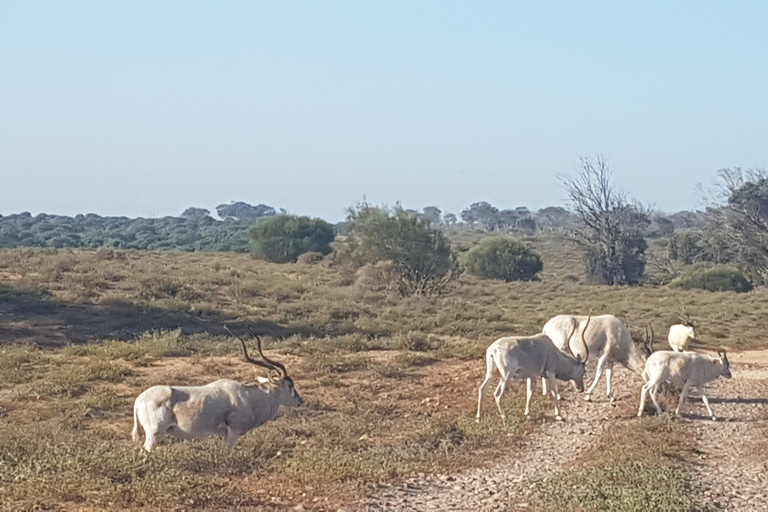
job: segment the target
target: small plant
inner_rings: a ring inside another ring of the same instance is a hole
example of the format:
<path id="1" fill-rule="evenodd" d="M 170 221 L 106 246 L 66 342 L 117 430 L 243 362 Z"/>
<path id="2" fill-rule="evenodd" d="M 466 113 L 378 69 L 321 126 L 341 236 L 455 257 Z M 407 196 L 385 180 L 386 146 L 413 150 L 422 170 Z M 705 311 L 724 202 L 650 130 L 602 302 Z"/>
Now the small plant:
<path id="1" fill-rule="evenodd" d="M 138 294 L 142 298 L 148 300 L 155 300 L 175 297 L 183 288 L 183 284 L 179 283 L 172 279 L 164 277 L 149 277 L 141 280 Z"/>
<path id="2" fill-rule="evenodd" d="M 465 267 L 469 273 L 482 277 L 502 280 L 506 281 L 531 280 L 536 278 L 536 274 L 542 270 L 543 266 L 540 256 L 521 243 L 510 238 L 495 237 L 483 240 L 479 246 L 470 250 L 466 256 Z"/>
<path id="3" fill-rule="evenodd" d="M 691 266 L 669 284 L 670 288 L 693 289 L 701 289 L 711 291 L 724 291 L 747 292 L 753 289 L 752 284 L 739 269 L 724 265 L 709 265 L 700 263 Z"/>
<path id="4" fill-rule="evenodd" d="M 297 263 L 302 264 L 317 264 L 323 260 L 324 254 L 320 252 L 316 251 L 309 251 L 300 255 L 297 259 Z"/>

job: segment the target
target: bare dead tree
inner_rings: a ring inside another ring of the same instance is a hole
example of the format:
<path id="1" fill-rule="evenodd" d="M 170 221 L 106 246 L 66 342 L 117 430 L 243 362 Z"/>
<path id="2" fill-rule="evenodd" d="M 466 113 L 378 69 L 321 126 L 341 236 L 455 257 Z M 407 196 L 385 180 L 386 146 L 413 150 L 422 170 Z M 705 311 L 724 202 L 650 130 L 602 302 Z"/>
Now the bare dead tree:
<path id="1" fill-rule="evenodd" d="M 575 239 L 585 250 L 589 275 L 604 284 L 638 284 L 642 278 L 645 266 L 645 252 L 647 245 L 642 234 L 642 228 L 649 224 L 649 217 L 641 205 L 629 202 L 625 193 L 616 190 L 611 181 L 612 173 L 603 155 L 598 155 L 596 159 L 581 158 L 579 170 L 575 177 L 560 177 L 561 182 L 569 195 L 573 212 L 579 220 L 579 226 L 575 231 Z"/>

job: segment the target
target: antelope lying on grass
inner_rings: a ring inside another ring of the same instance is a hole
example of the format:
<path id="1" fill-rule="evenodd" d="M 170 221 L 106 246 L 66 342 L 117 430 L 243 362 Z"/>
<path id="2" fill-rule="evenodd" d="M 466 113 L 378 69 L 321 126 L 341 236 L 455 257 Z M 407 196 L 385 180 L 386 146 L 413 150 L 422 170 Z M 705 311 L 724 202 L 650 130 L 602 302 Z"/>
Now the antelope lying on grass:
<path id="1" fill-rule="evenodd" d="M 256 337 L 262 361 L 250 358 L 244 341 L 238 337 L 242 345 L 244 357 L 246 361 L 277 373 L 269 379 L 259 378 L 259 385 L 249 385 L 227 379 L 222 379 L 203 386 L 153 386 L 140 394 L 134 404 L 134 423 L 132 435 L 134 441 L 139 441 L 139 423 L 145 431 L 144 449 L 150 453 L 157 441 L 166 434 L 179 439 L 192 439 L 219 434 L 225 441 L 230 450 L 239 438 L 251 430 L 275 418 L 280 405 L 291 406 L 301 406 L 305 402 L 295 389 L 293 381 L 287 374 L 285 366 L 264 356 L 262 351 L 260 338 Z"/>
<path id="2" fill-rule="evenodd" d="M 495 370 L 499 371 L 501 379 L 494 393 L 496 403 L 503 420 L 507 419 L 500 404 L 509 378 L 527 379 L 527 390 L 525 416 L 529 416 L 529 408 L 532 395 L 532 378 L 545 377 L 549 384 L 551 396 L 554 402 L 556 419 L 562 420 L 559 410 L 556 379 L 573 381 L 580 392 L 584 390 L 583 379 L 585 364 L 581 357 L 567 354 L 559 350 L 547 335 L 539 334 L 531 337 L 504 337 L 497 340 L 489 346 L 486 352 L 486 376 L 479 389 L 476 422 L 480 420 L 482 402 Z M 589 350 L 585 347 L 587 355 Z"/>
<path id="3" fill-rule="evenodd" d="M 577 355 L 581 355 L 584 360 L 591 354 L 597 358 L 597 367 L 594 379 L 586 392 L 586 401 L 591 400 L 591 395 L 597 385 L 604 370 L 606 375 L 606 395 L 613 401 L 611 381 L 614 364 L 618 362 L 641 376 L 646 358 L 651 352 L 652 348 L 646 339 L 643 350 L 635 344 L 627 328 L 619 319 L 612 315 L 602 315 L 591 318 L 591 324 L 588 316 L 558 315 L 549 320 L 544 326 L 543 333 L 549 336 L 557 347 L 561 350 L 570 352 Z M 580 348 L 575 346 L 569 333 L 575 332 L 584 341 L 588 352 L 582 353 Z"/>
<path id="4" fill-rule="evenodd" d="M 659 415 L 662 411 L 657 400 L 657 394 L 661 383 L 666 382 L 678 386 L 682 386 L 681 396 L 674 414 L 679 415 L 682 404 L 691 386 L 697 387 L 711 419 L 716 420 L 705 392 L 704 385 L 720 377 L 731 378 L 730 365 L 725 352 L 718 351 L 719 359 L 691 352 L 680 353 L 672 351 L 657 351 L 650 356 L 646 362 L 643 376 L 646 381 L 642 388 L 638 416 L 642 416 L 644 410 L 646 393 L 649 393 Z"/>

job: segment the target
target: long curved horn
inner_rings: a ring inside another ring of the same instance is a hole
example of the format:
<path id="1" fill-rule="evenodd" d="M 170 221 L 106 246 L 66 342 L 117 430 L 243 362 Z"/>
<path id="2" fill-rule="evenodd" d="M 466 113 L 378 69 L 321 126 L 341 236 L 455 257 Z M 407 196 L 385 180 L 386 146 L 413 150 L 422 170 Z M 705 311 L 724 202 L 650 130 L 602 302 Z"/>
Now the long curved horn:
<path id="1" fill-rule="evenodd" d="M 583 329 L 581 334 L 581 338 L 584 346 L 586 355 L 584 361 L 584 362 L 588 361 L 589 356 L 589 352 L 588 345 L 585 339 L 585 333 L 591 320 L 591 313 L 588 317 L 586 324 Z"/>
<path id="2" fill-rule="evenodd" d="M 267 369 L 271 371 L 276 371 L 277 368 L 273 365 L 268 363 L 270 361 L 265 362 L 253 359 L 249 356 L 245 342 L 241 337 L 233 333 L 228 327 L 229 326 L 224 325 L 224 329 L 229 333 L 240 341 L 242 347 L 245 360 L 250 363 Z M 260 340 L 259 342 L 259 350 L 261 353 Z"/>
<path id="3" fill-rule="evenodd" d="M 681 307 L 681 312 L 678 316 L 684 326 L 695 328 L 695 322 L 691 316 L 687 312 L 683 304 Z"/>
<path id="4" fill-rule="evenodd" d="M 268 363 L 272 365 L 279 370 L 282 374 L 283 378 L 287 377 L 287 372 L 286 368 L 283 364 L 268 358 L 263 354 L 261 341 L 259 336 L 254 333 L 248 326 L 247 329 L 249 333 L 257 339 L 257 344 L 259 353 L 264 360 Z"/>
<path id="5" fill-rule="evenodd" d="M 577 328 L 577 323 L 574 321 L 572 321 L 572 328 L 570 333 L 566 341 L 566 348 L 569 354 L 575 358 L 576 356 L 572 350 L 570 346 L 570 341 Z"/>
<path id="6" fill-rule="evenodd" d="M 649 354 L 653 353 L 654 333 L 652 325 L 649 321 L 646 327 L 646 334 L 645 345 L 649 353 Z M 648 331 L 650 328 L 650 340 L 648 337 Z"/>

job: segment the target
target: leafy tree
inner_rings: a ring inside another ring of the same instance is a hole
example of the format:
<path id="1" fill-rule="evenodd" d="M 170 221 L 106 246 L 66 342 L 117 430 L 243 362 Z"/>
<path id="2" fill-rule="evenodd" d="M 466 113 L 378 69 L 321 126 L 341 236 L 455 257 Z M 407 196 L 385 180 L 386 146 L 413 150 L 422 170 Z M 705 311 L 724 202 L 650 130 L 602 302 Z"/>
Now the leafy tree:
<path id="1" fill-rule="evenodd" d="M 648 216 L 639 205 L 629 203 L 625 194 L 616 191 L 611 181 L 611 173 L 606 161 L 601 155 L 594 161 L 588 158 L 581 158 L 579 173 L 574 177 L 560 178 L 570 197 L 574 213 L 580 222 L 575 232 L 576 240 L 585 250 L 588 274 L 598 282 L 606 284 L 638 284 L 642 279 L 645 268 L 645 252 L 648 246 L 642 234 L 649 224 Z"/>
<path id="2" fill-rule="evenodd" d="M 670 259 L 679 261 L 686 264 L 691 264 L 703 261 L 707 261 L 706 254 L 706 250 L 703 246 L 702 234 L 693 232 L 682 232 L 676 234 L 671 237 L 667 246 L 668 255 Z"/>
<path id="3" fill-rule="evenodd" d="M 537 225 L 549 231 L 553 231 L 557 229 L 564 229 L 567 227 L 571 214 L 567 209 L 559 206 L 551 206 L 538 210 L 535 214 L 535 218 Z"/>
<path id="4" fill-rule="evenodd" d="M 434 206 L 428 206 L 423 208 L 423 217 L 429 221 L 432 226 L 439 226 L 441 222 L 441 210 Z"/>
<path id="5" fill-rule="evenodd" d="M 75 247 L 92 248 L 115 246 L 130 249 L 154 249 L 207 250 L 249 252 L 249 230 L 253 223 L 230 218 L 224 221 L 218 221 L 207 215 L 199 216 L 206 210 L 200 209 L 187 210 L 187 217 L 138 218 L 133 220 L 126 217 L 104 217 L 91 213 L 72 217 L 42 214 L 33 217 L 27 213 L 0 217 L 0 247 Z"/>
<path id="6" fill-rule="evenodd" d="M 520 219 L 520 216 L 517 210 L 513 209 L 505 209 L 498 212 L 498 226 L 503 228 L 504 227 L 515 227 Z"/>
<path id="7" fill-rule="evenodd" d="M 339 259 L 357 268 L 382 261 L 392 261 L 395 265 L 393 271 L 397 277 L 399 293 L 404 296 L 419 294 L 429 295 L 442 292 L 460 275 L 460 266 L 447 238 L 439 231 L 433 228 L 427 220 L 412 214 L 398 206 L 391 210 L 370 206 L 366 202 L 350 209 L 347 220 L 348 240 L 339 248 Z"/>
<path id="8" fill-rule="evenodd" d="M 504 237 L 495 237 L 483 240 L 479 246 L 475 247 L 468 252 L 465 261 L 465 266 L 468 272 L 481 277 L 510 281 L 523 280 L 531 280 L 535 278 L 537 273 L 542 270 L 542 262 L 540 256 L 523 244 L 513 239 Z"/>
<path id="9" fill-rule="evenodd" d="M 245 221 L 255 221 L 261 218 L 266 217 L 273 216 L 277 214 L 276 210 L 272 207 L 264 204 L 253 206 L 244 202 L 231 202 L 228 204 L 221 204 L 216 207 L 217 214 L 223 219 L 232 218 Z"/>
<path id="10" fill-rule="evenodd" d="M 743 170 L 739 168 L 732 169 L 721 169 L 718 173 L 721 179 L 721 186 L 724 200 L 721 204 L 709 208 L 707 212 L 708 224 L 706 231 L 706 237 L 719 237 L 726 242 L 735 262 L 741 266 L 754 282 L 768 283 L 768 171 L 761 169 Z"/>
<path id="11" fill-rule="evenodd" d="M 188 207 L 181 215 L 182 218 L 193 219 L 203 219 L 210 216 L 210 211 L 206 209 L 193 207 Z"/>
<path id="12" fill-rule="evenodd" d="M 527 235 L 532 235 L 536 233 L 538 226 L 536 222 L 532 217 L 528 216 L 528 217 L 519 218 L 516 224 L 516 228 L 522 232 Z"/>
<path id="13" fill-rule="evenodd" d="M 669 237 L 673 235 L 675 230 L 675 225 L 673 221 L 667 217 L 660 214 L 653 215 L 652 224 L 652 233 L 656 236 L 665 237 Z"/>
<path id="14" fill-rule="evenodd" d="M 312 251 L 325 255 L 331 252 L 330 244 L 335 236 L 333 227 L 324 220 L 311 218 L 303 216 L 287 215 L 283 214 L 264 219 L 257 223 L 251 228 L 252 246 L 252 254 L 258 258 L 277 263 L 295 262 L 301 254 Z"/>
<path id="15" fill-rule="evenodd" d="M 477 202 L 461 212 L 461 217 L 464 222 L 473 225 L 479 225 L 483 228 L 490 231 L 498 229 L 500 220 L 499 215 L 499 210 L 486 202 Z"/>

